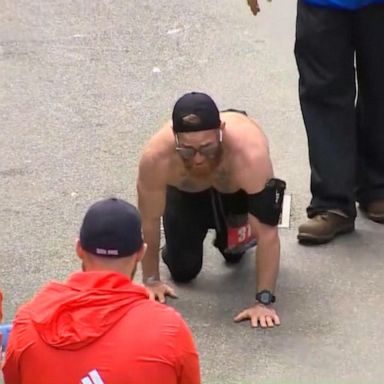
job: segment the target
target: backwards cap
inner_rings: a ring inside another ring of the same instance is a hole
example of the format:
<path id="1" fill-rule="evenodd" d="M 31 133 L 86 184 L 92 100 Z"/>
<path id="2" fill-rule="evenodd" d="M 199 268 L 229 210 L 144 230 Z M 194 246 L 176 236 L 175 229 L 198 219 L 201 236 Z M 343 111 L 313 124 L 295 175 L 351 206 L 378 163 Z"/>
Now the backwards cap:
<path id="1" fill-rule="evenodd" d="M 218 129 L 221 123 L 219 110 L 211 97 L 206 94 L 197 92 L 192 92 L 184 95 L 178 99 L 174 107 L 172 116 L 173 124 L 173 130 L 175 133 L 184 132 L 193 132 L 205 130 Z M 193 124 L 186 122 L 183 118 L 189 115 L 194 115 L 198 117 L 198 123 L 193 123 Z"/>

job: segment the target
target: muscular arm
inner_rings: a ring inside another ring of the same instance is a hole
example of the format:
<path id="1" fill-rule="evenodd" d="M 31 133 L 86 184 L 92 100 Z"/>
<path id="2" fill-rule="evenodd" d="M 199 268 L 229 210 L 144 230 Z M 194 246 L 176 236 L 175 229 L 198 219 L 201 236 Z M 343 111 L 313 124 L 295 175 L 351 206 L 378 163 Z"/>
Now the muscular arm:
<path id="1" fill-rule="evenodd" d="M 261 222 L 254 216 L 251 213 L 249 221 L 253 232 L 257 239 L 258 244 L 256 250 L 256 279 L 257 283 L 256 290 L 259 291 L 266 289 L 274 292 L 279 269 L 280 255 L 280 244 L 277 227 L 268 225 Z M 257 154 L 246 160 L 248 164 L 242 168 L 243 170 L 240 174 L 240 180 L 241 188 L 245 190 L 248 194 L 253 194 L 259 192 L 264 189 L 267 181 L 273 177 L 273 171 L 267 147 Z"/>
<path id="2" fill-rule="evenodd" d="M 256 250 L 256 291 L 259 292 L 266 289 L 273 293 L 275 289 L 279 269 L 280 257 L 280 244 L 277 227 L 273 227 L 262 223 L 251 214 L 250 221 L 251 227 L 258 239 L 258 244 Z"/>
<path id="3" fill-rule="evenodd" d="M 159 257 L 160 235 L 160 220 L 165 208 L 166 184 L 163 179 L 161 170 L 159 170 L 154 160 L 144 155 L 140 162 L 138 179 L 137 183 L 138 203 L 139 209 L 142 219 L 142 223 L 144 239 L 148 246 L 146 254 L 142 261 L 143 276 L 144 283 L 148 277 L 153 277 L 159 280 Z"/>

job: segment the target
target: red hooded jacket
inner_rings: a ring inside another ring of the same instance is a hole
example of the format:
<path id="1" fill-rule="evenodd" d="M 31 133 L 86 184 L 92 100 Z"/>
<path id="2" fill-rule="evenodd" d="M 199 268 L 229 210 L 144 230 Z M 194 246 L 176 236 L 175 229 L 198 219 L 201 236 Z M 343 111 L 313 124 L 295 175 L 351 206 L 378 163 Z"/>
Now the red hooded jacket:
<path id="1" fill-rule="evenodd" d="M 148 294 L 144 288 L 131 282 L 126 276 L 115 272 L 98 271 L 73 273 L 66 283 L 51 282 L 30 301 L 19 309 L 15 318 L 9 340 L 3 371 L 5 384 L 195 384 L 200 384 L 200 377 L 198 357 L 190 331 L 180 315 L 172 308 L 148 299 Z"/>

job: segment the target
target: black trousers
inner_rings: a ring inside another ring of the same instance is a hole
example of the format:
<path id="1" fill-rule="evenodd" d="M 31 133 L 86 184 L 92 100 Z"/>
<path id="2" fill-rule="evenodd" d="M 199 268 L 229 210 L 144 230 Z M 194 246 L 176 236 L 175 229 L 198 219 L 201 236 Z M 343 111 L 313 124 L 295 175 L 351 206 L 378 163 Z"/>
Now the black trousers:
<path id="1" fill-rule="evenodd" d="M 163 259 L 169 269 L 173 279 L 178 282 L 188 281 L 196 277 L 202 268 L 203 256 L 203 242 L 209 228 L 216 230 L 216 239 L 214 243 L 227 261 L 234 262 L 240 258 L 242 254 L 226 254 L 227 240 L 227 234 L 226 219 L 229 214 L 233 214 L 239 217 L 247 215 L 248 210 L 246 194 L 242 191 L 232 194 L 220 194 L 212 188 L 198 193 L 190 193 L 181 191 L 174 187 L 168 186 L 167 191 L 165 212 L 163 216 L 163 224 L 166 242 L 166 247 L 163 253 Z"/>
<path id="2" fill-rule="evenodd" d="M 308 5 L 302 0 L 298 0 L 295 53 L 300 76 L 299 83 L 299 95 L 302 112 L 307 133 L 311 171 L 311 187 L 312 199 L 307 211 L 310 218 L 316 213 L 331 209 L 340 209 L 353 218 L 356 214 L 355 201 L 366 204 L 374 200 L 384 198 L 384 4 L 372 5 L 356 11 L 349 11 Z"/>

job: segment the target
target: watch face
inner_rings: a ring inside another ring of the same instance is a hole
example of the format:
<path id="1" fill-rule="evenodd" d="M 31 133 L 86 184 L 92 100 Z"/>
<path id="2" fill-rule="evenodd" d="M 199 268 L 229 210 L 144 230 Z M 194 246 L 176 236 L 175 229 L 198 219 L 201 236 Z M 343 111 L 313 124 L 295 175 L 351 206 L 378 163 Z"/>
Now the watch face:
<path id="1" fill-rule="evenodd" d="M 268 305 L 271 301 L 271 294 L 268 292 L 262 292 L 260 295 L 260 302 L 263 303 L 268 303 Z"/>

